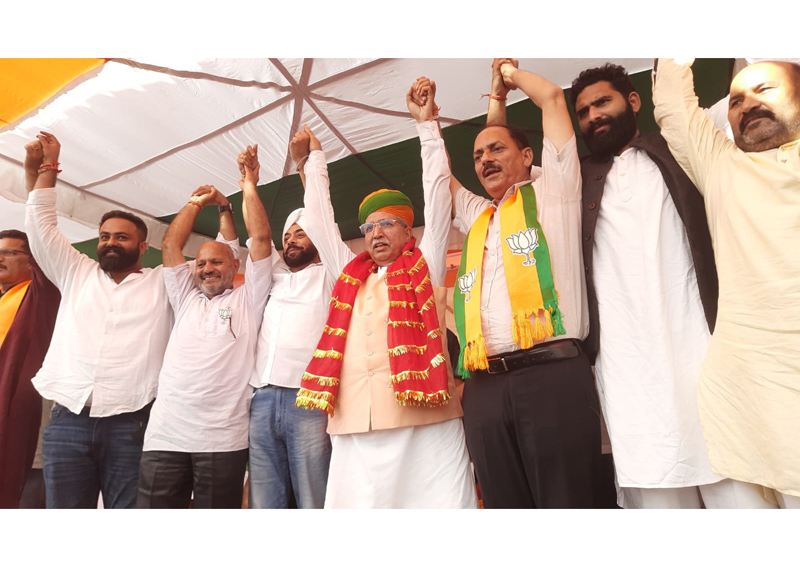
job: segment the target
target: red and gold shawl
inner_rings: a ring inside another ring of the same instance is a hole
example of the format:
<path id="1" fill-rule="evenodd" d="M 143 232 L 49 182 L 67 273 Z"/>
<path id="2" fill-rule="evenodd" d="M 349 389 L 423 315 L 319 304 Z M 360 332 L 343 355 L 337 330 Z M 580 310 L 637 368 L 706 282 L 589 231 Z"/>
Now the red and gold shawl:
<path id="1" fill-rule="evenodd" d="M 388 267 L 386 278 L 389 300 L 388 337 L 388 354 L 395 399 L 399 404 L 432 407 L 446 404 L 449 400 L 446 366 L 442 350 L 441 336 L 432 285 L 426 261 L 412 238 L 398 259 Z M 339 277 L 333 290 L 326 325 L 313 357 L 304 374 L 295 405 L 305 409 L 319 409 L 333 416 L 348 328 L 358 290 L 367 277 L 378 269 L 368 252 L 364 252 L 350 262 Z"/>

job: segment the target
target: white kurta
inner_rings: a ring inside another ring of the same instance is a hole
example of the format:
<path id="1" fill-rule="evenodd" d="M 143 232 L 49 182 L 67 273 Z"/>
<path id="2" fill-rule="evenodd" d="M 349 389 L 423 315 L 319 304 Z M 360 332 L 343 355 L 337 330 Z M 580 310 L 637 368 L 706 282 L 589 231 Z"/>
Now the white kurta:
<path id="1" fill-rule="evenodd" d="M 461 418 L 457 418 L 439 423 L 354 434 L 331 436 L 333 448 L 324 508 L 477 508 L 478 504 Z"/>
<path id="2" fill-rule="evenodd" d="M 668 488 L 702 485 L 722 480 L 711 472 L 697 405 L 697 384 L 710 339 L 685 228 L 658 168 L 643 149 L 631 148 L 616 158 L 607 176 L 595 231 L 594 250 L 594 281 L 597 293 L 601 333 L 595 368 L 600 399 L 611 442 L 618 482 L 621 487 Z"/>
<path id="3" fill-rule="evenodd" d="M 255 360 L 255 347 L 271 283 L 271 257 L 252 263 L 248 257 L 245 272 L 245 284 L 238 288 L 229 290 L 209 299 L 197 287 L 193 278 L 194 263 L 185 263 L 173 268 L 163 268 L 164 279 L 176 320 L 167 348 L 159 379 L 159 392 L 151 412 L 144 442 L 144 451 L 213 452 L 236 451 L 249 448 L 249 408 L 252 391 L 249 381 Z"/>

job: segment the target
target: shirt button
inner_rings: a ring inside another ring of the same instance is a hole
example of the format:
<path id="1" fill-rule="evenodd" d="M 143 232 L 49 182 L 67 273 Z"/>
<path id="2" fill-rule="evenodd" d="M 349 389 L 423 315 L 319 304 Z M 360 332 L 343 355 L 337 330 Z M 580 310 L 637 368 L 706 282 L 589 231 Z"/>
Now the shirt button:
<path id="1" fill-rule="evenodd" d="M 588 235 L 588 234 L 584 236 L 584 239 L 587 241 L 589 241 L 591 237 L 591 235 Z"/>
<path id="2" fill-rule="evenodd" d="M 495 255 L 495 251 L 493 249 L 490 253 L 491 256 L 494 256 Z"/>
<path id="3" fill-rule="evenodd" d="M 369 331 L 366 331 L 366 335 L 368 335 L 368 336 L 372 334 L 371 330 L 367 330 Z"/>
<path id="4" fill-rule="evenodd" d="M 368 371 L 368 376 L 373 376 L 374 374 L 374 372 L 370 371 L 369 373 Z"/>
<path id="5" fill-rule="evenodd" d="M 786 163 L 787 161 L 787 159 L 786 158 L 782 158 L 781 161 L 782 163 Z"/>
<path id="6" fill-rule="evenodd" d="M 594 203 L 590 203 L 588 207 L 590 210 L 594 210 L 596 207 L 597 206 L 596 203 L 592 202 Z"/>
<path id="7" fill-rule="evenodd" d="M 371 311 L 368 311 L 364 314 L 368 315 L 371 315 Z"/>
<path id="8" fill-rule="evenodd" d="M 374 353 L 372 351 L 368 351 L 367 355 L 370 356 Z"/>
<path id="9" fill-rule="evenodd" d="M 596 175 L 594 179 L 598 181 L 602 179 L 602 176 L 600 175 Z"/>
<path id="10" fill-rule="evenodd" d="M 367 295 L 366 299 L 368 299 L 368 300 L 372 298 L 372 297 L 371 295 Z"/>
<path id="11" fill-rule="evenodd" d="M 480 309 L 481 311 L 485 311 L 485 306 L 481 306 Z"/>

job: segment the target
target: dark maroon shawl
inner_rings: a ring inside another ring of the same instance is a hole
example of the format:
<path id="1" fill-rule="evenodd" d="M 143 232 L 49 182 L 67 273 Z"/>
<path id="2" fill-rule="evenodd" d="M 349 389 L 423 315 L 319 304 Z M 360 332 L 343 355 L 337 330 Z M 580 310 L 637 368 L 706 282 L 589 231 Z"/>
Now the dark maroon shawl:
<path id="1" fill-rule="evenodd" d="M 41 422 L 42 400 L 31 381 L 41 366 L 50 343 L 60 299 L 60 292 L 44 275 L 32 259 L 33 273 L 32 280 L 20 305 L 14 320 L 0 349 L 0 508 L 18 508 L 20 498 L 34 459 Z"/>

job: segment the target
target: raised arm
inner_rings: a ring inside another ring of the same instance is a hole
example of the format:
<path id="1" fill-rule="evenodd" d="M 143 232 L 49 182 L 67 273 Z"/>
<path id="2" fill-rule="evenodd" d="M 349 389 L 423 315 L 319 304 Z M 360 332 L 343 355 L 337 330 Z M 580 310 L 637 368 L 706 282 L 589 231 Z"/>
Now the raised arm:
<path id="1" fill-rule="evenodd" d="M 434 102 L 436 88 L 435 84 L 424 77 L 419 77 L 410 88 L 406 95 L 406 101 L 410 112 L 414 118 L 424 111 L 430 120 L 434 120 L 433 124 L 436 130 L 435 134 L 441 142 L 441 149 L 444 153 L 449 174 L 449 190 L 451 194 L 451 218 L 455 218 L 455 197 L 462 185 L 452 174 L 451 162 L 442 138 L 441 129 L 438 120 L 438 108 Z M 421 141 L 427 136 L 422 132 L 434 132 L 429 128 L 420 129 L 423 122 L 417 120 L 418 124 L 417 128 Z M 423 152 L 423 170 L 425 165 Z M 428 99 L 430 95 L 430 103 Z"/>
<path id="2" fill-rule="evenodd" d="M 329 274 L 334 278 L 338 278 L 344 267 L 356 256 L 344 242 L 335 221 L 334 212 L 330 198 L 330 184 L 325 157 L 320 142 L 305 124 L 303 130 L 297 132 L 290 143 L 290 154 L 295 155 L 309 155 L 301 167 L 305 175 L 305 186 L 304 209 L 306 232 L 318 251 L 322 262 Z"/>
<path id="3" fill-rule="evenodd" d="M 502 65 L 508 63 L 518 68 L 518 60 L 506 58 L 494 58 L 492 65 L 491 88 L 489 98 L 488 111 L 486 124 L 489 126 L 504 126 L 507 124 L 506 111 L 506 102 L 509 89 L 503 80 L 503 76 L 501 72 Z"/>
<path id="4" fill-rule="evenodd" d="M 258 174 L 261 166 L 258 161 L 257 145 L 249 146 L 239 155 L 240 165 L 244 164 L 245 178 L 239 182 L 243 192 L 243 216 L 248 235 L 251 240 L 249 248 L 251 261 L 257 261 L 269 257 L 272 250 L 272 244 L 271 229 L 266 211 L 257 191 Z"/>
<path id="5" fill-rule="evenodd" d="M 410 88 L 406 97 L 408 108 L 417 123 L 417 127 L 420 138 L 423 167 L 424 215 L 424 234 L 420 242 L 419 247 L 426 259 L 433 284 L 437 286 L 443 286 L 446 272 L 447 248 L 451 223 L 452 200 L 450 192 L 450 180 L 451 174 L 449 162 L 437 119 L 437 107 L 435 103 L 435 82 L 421 76 Z M 425 101 L 421 106 L 415 99 Z"/>
<path id="6" fill-rule="evenodd" d="M 534 73 L 518 69 L 513 63 L 503 63 L 500 68 L 504 84 L 510 89 L 520 88 L 542 112 L 543 135 L 551 141 L 557 151 L 561 150 L 574 135 L 574 131 L 563 91 L 561 88 Z"/>
<path id="7" fill-rule="evenodd" d="M 186 262 L 182 250 L 186 243 L 200 212 L 205 206 L 212 205 L 219 206 L 228 201 L 213 186 L 207 185 L 199 188 L 193 192 L 191 198 L 169 225 L 162 243 L 161 251 L 164 267 L 174 267 Z M 228 238 L 230 234 L 222 236 L 229 240 L 236 239 L 235 228 L 232 237 Z"/>
<path id="8" fill-rule="evenodd" d="M 26 154 L 25 162 L 26 188 L 28 195 L 25 217 L 25 226 L 32 252 L 44 274 L 62 291 L 71 273 L 80 265 L 93 263 L 90 259 L 76 250 L 58 228 L 57 220 L 55 183 L 57 179 L 60 144 L 54 135 L 42 131 L 36 140 L 25 146 Z"/>
<path id="9" fill-rule="evenodd" d="M 716 128 L 713 122 L 699 106 L 698 99 L 694 91 L 694 84 L 690 61 L 680 65 L 671 59 L 658 59 L 653 72 L 653 89 L 654 117 L 676 160 L 701 193 L 704 194 L 707 175 L 718 167 L 717 160 L 720 155 L 735 148 L 735 144 L 729 140 L 723 131 Z"/>

